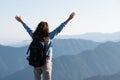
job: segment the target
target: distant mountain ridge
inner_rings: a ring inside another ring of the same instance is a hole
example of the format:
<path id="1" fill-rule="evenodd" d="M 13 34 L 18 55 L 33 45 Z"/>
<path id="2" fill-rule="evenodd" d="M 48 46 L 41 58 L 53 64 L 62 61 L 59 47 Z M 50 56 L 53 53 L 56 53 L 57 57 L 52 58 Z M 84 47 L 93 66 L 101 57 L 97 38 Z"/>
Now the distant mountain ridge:
<path id="1" fill-rule="evenodd" d="M 78 39 L 55 39 L 53 42 L 53 46 L 52 44 L 53 50 L 53 58 L 56 57 L 58 57 L 62 55 L 73 55 L 78 54 L 85 50 L 90 50 L 95 48 L 100 44 L 102 43 L 100 43 L 88 40 Z"/>
<path id="2" fill-rule="evenodd" d="M 109 33 L 105 33 L 93 32 L 94 33 L 89 33 L 78 35 L 63 35 L 56 37 L 62 39 L 68 39 L 73 38 L 76 39 L 74 38 L 78 39 L 91 40 L 97 42 L 104 42 L 111 41 L 116 42 L 120 41 L 120 32 Z"/>
<path id="3" fill-rule="evenodd" d="M 105 42 L 109 41 L 118 42 L 120 41 L 120 30 L 119 32 L 107 33 L 93 32 L 94 33 L 90 32 L 92 33 L 88 33 L 77 35 L 60 35 L 55 38 L 57 39 L 78 39 L 89 40 L 102 43 Z M 31 41 L 32 40 L 23 40 L 25 41 L 15 42 L 14 42 L 10 44 L 4 44 L 2 45 L 7 45 L 15 47 L 20 47 L 28 45 Z M 2 44 L 1 42 L 0 44 Z"/>

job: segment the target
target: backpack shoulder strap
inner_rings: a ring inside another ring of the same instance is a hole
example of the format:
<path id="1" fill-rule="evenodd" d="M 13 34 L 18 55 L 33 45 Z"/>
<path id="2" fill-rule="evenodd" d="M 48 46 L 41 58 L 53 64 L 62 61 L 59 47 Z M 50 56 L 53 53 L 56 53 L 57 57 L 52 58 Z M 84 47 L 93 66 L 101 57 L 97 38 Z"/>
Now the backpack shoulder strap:
<path id="1" fill-rule="evenodd" d="M 27 51 L 27 56 L 28 54 L 31 46 L 31 42 L 30 44 Z"/>

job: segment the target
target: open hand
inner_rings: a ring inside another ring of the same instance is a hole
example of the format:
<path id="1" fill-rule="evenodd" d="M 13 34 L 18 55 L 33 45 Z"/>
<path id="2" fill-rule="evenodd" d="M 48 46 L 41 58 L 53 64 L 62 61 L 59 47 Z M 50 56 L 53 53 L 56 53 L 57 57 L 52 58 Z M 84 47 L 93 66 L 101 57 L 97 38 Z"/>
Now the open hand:
<path id="1" fill-rule="evenodd" d="M 72 12 L 69 17 L 69 19 L 71 19 L 75 16 L 75 12 Z"/>
<path id="2" fill-rule="evenodd" d="M 15 19 L 20 22 L 23 23 L 23 22 L 21 18 L 21 16 L 15 16 Z"/>

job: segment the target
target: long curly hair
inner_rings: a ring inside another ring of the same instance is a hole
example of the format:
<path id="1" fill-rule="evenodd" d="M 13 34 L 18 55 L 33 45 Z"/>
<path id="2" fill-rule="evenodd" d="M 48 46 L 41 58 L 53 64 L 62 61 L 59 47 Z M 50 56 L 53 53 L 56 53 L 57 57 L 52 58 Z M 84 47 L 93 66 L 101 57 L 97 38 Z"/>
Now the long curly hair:
<path id="1" fill-rule="evenodd" d="M 49 27 L 47 22 L 42 21 L 42 22 L 39 23 L 37 27 L 32 36 L 32 39 L 39 38 L 41 41 L 46 42 L 49 40 Z"/>

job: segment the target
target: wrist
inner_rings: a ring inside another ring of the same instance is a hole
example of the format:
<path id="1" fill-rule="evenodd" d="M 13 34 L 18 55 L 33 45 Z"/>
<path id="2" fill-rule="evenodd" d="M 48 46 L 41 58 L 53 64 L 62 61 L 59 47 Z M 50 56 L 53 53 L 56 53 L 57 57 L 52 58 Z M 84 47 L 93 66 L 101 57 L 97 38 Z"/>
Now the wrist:
<path id="1" fill-rule="evenodd" d="M 24 24 L 23 20 L 22 22 L 21 20 L 20 23 Z"/>
<path id="2" fill-rule="evenodd" d="M 65 21 L 66 25 L 70 20 L 69 18 Z"/>

